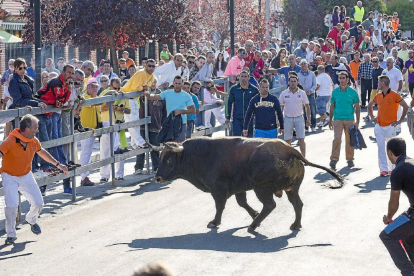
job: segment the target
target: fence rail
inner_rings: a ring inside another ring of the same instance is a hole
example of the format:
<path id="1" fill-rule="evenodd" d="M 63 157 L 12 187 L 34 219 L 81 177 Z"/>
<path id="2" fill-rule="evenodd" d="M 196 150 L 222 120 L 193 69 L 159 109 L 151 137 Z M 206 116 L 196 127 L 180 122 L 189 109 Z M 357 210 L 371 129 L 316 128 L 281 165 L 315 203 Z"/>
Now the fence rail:
<path id="1" fill-rule="evenodd" d="M 115 185 L 115 171 L 114 164 L 120 161 L 129 159 L 135 157 L 140 154 L 146 154 L 146 164 L 148 172 L 149 170 L 149 155 L 150 149 L 134 149 L 122 154 L 114 154 L 113 143 L 113 133 L 133 127 L 141 126 L 145 126 L 145 138 L 148 139 L 148 126 L 151 122 L 151 118 L 148 114 L 148 102 L 145 98 L 145 118 L 134 121 L 117 124 L 113 124 L 113 109 L 112 105 L 115 101 L 140 97 L 144 94 L 138 91 L 129 93 L 121 93 L 116 96 L 112 95 L 98 97 L 86 100 L 84 106 L 98 105 L 106 103 L 109 103 L 109 118 L 110 126 L 75 134 L 74 127 L 73 111 L 71 111 L 71 135 L 64 137 L 47 141 L 41 143 L 43 148 L 47 149 L 68 144 L 70 145 L 70 159 L 67 155 L 68 160 L 75 162 L 75 149 L 79 141 L 93 137 L 98 137 L 104 134 L 110 134 L 110 138 L 111 156 L 107 158 L 82 166 L 68 172 L 66 175 L 62 173 L 54 176 L 48 176 L 36 179 L 39 186 L 47 185 L 67 178 L 71 178 L 71 184 L 73 192 L 72 197 L 72 201 L 76 201 L 76 177 L 85 172 L 91 171 L 110 164 L 112 168 L 111 172 L 112 180 L 112 185 Z M 40 107 L 35 107 L 31 108 L 27 107 L 9 110 L 0 111 L 0 119 L 15 117 L 16 128 L 18 127 L 20 118 L 27 114 L 37 115 L 65 110 L 65 108 L 54 108 L 49 106 L 42 111 Z M 227 124 L 194 132 L 192 137 L 198 137 L 210 135 L 218 131 L 226 130 L 226 135 L 229 127 Z M 200 112 L 202 116 L 205 111 L 220 107 L 218 104 L 200 105 Z M 226 92 L 228 89 L 229 83 L 227 78 L 213 80 L 213 84 L 224 85 Z"/>

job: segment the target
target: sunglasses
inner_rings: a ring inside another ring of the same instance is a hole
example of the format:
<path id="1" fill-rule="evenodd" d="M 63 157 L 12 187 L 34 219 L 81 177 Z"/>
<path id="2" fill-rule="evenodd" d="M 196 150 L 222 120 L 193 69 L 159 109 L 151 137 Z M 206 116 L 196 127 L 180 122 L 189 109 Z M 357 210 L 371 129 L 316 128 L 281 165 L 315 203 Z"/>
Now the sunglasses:
<path id="1" fill-rule="evenodd" d="M 242 51 L 241 51 L 238 53 L 243 55 L 247 53 L 243 51 Z"/>
<path id="2" fill-rule="evenodd" d="M 147 65 L 147 67 L 151 68 L 155 68 L 155 65 Z"/>
<path id="3" fill-rule="evenodd" d="M 7 64 L 11 66 L 15 64 L 12 63 Z"/>
<path id="4" fill-rule="evenodd" d="M 188 61 L 188 64 L 194 64 L 194 61 Z"/>
<path id="5" fill-rule="evenodd" d="M 23 67 L 19 67 L 18 70 L 24 70 L 22 69 L 27 70 L 27 67 L 25 66 Z"/>
<path id="6" fill-rule="evenodd" d="M 246 47 L 253 47 L 253 45 L 246 45 Z"/>
<path id="7" fill-rule="evenodd" d="M 120 87 L 113 87 L 113 89 L 119 91 L 120 89 Z"/>
<path id="8" fill-rule="evenodd" d="M 108 80 L 100 80 L 101 83 L 106 82 L 108 82 Z"/>
<path id="9" fill-rule="evenodd" d="M 74 81 L 73 84 L 76 85 L 80 85 L 83 83 L 80 81 Z"/>

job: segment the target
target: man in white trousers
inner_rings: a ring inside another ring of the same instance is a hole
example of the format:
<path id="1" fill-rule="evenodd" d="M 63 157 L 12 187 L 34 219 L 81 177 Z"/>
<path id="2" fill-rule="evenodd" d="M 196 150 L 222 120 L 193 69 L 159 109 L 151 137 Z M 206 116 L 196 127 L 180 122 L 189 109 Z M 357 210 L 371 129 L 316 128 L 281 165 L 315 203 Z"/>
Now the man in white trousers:
<path id="1" fill-rule="evenodd" d="M 100 139 L 100 159 L 103 160 L 111 156 L 110 145 L 110 133 L 106 134 L 103 134 Z M 110 79 L 110 87 L 102 92 L 100 96 L 117 95 L 120 89 L 121 85 L 121 81 L 118 77 Z M 101 118 L 103 127 L 110 127 L 109 116 L 109 106 L 107 102 L 101 106 Z M 115 164 L 115 180 L 123 180 L 124 172 L 124 159 Z M 100 168 L 100 173 L 101 177 L 100 182 L 104 183 L 108 182 L 111 170 L 111 165 L 109 164 Z M 120 146 L 119 133 L 114 131 L 113 136 L 113 150 L 116 151 Z M 125 114 L 130 114 L 131 110 L 125 107 L 113 106 L 114 112 L 117 111 L 123 112 Z M 113 116 L 113 124 L 115 123 L 115 119 Z"/>
<path id="2" fill-rule="evenodd" d="M 210 104 L 217 104 L 221 106 L 224 103 L 222 99 L 217 98 L 216 93 L 218 93 L 223 96 L 227 98 L 227 93 L 222 92 L 218 90 L 217 89 L 213 84 L 212 80 L 210 80 L 206 82 L 206 86 L 203 90 L 203 104 L 209 105 Z M 205 128 L 212 128 L 211 123 L 210 121 L 212 112 L 214 114 L 216 119 L 218 120 L 221 125 L 225 124 L 226 120 L 223 113 L 222 114 L 221 109 L 222 108 L 218 107 L 216 108 L 204 111 L 205 123 Z"/>
<path id="3" fill-rule="evenodd" d="M 148 59 L 144 70 L 136 72 L 131 78 L 120 90 L 125 93 L 140 91 L 147 91 L 149 87 L 151 87 L 154 78 L 153 74 L 155 69 L 155 61 L 152 59 Z M 140 133 L 140 126 L 127 128 L 131 136 L 131 145 L 134 149 L 141 148 L 145 148 L 146 144 Z M 139 120 L 139 103 L 138 98 L 133 98 L 129 100 L 131 110 L 131 114 L 124 114 L 125 122 L 129 122 Z"/>
<path id="4" fill-rule="evenodd" d="M 37 235 L 41 233 L 41 229 L 37 223 L 38 217 L 43 208 L 43 200 L 38 186 L 31 170 L 33 157 L 36 153 L 45 160 L 61 170 L 66 174 L 68 170 L 67 167 L 61 164 L 56 160 L 45 150 L 41 146 L 40 142 L 35 136 L 38 131 L 38 119 L 32 115 L 28 114 L 21 119 L 20 128 L 15 129 L 0 146 L 0 155 L 3 159 L 2 165 L 0 172 L 2 176 L 5 202 L 6 229 L 7 237 L 5 243 L 7 245 L 13 244 L 16 239 L 16 219 L 19 202 L 19 192 L 24 195 L 30 204 L 30 209 L 26 216 L 26 222 L 31 225 L 31 231 Z"/>
<path id="5" fill-rule="evenodd" d="M 386 145 L 389 139 L 393 138 L 396 133 L 396 127 L 402 123 L 408 111 L 408 105 L 397 92 L 393 91 L 390 87 L 390 77 L 383 75 L 378 78 L 378 89 L 382 92 L 377 94 L 368 106 L 368 111 L 371 119 L 375 124 L 374 131 L 378 148 L 378 159 L 380 170 L 380 176 L 385 177 L 391 174 L 392 169 L 392 165 L 387 157 L 386 150 Z M 376 118 L 373 113 L 373 107 L 376 103 L 378 106 L 378 112 Z M 402 116 L 397 120 L 398 116 L 398 110 L 401 105 L 402 109 Z"/>

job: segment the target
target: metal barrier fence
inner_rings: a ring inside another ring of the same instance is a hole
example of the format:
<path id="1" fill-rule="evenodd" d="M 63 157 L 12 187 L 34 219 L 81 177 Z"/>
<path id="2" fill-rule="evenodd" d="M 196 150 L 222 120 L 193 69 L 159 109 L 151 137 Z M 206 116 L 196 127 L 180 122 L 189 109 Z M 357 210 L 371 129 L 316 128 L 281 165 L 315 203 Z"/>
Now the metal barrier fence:
<path id="1" fill-rule="evenodd" d="M 41 143 L 43 148 L 47 149 L 58 146 L 70 144 L 70 158 L 67 156 L 68 161 L 75 162 L 75 148 L 79 141 L 93 137 L 98 137 L 104 134 L 110 134 L 110 146 L 111 156 L 107 158 L 82 166 L 70 171 L 66 175 L 62 173 L 55 176 L 48 176 L 36 179 L 38 186 L 50 184 L 67 178 L 71 178 L 72 196 L 72 201 L 76 201 L 76 176 L 88 171 L 94 170 L 106 165 L 111 165 L 111 169 L 112 185 L 115 186 L 115 163 L 135 157 L 140 154 L 145 154 L 147 171 L 149 172 L 149 148 L 139 149 L 133 149 L 125 153 L 115 155 L 113 145 L 114 137 L 113 133 L 130 128 L 145 125 L 145 139 L 150 140 L 148 139 L 149 133 L 148 126 L 151 122 L 151 118 L 148 114 L 148 101 L 145 97 L 145 118 L 130 122 L 114 124 L 113 111 L 113 103 L 118 100 L 134 98 L 144 95 L 140 92 L 132 92 L 117 95 L 113 95 L 98 97 L 86 100 L 84 106 L 97 105 L 107 103 L 109 104 L 109 126 L 80 133 L 75 133 L 74 128 L 74 122 L 73 109 L 71 112 L 71 120 L 70 125 L 71 135 L 61 138 L 51 140 Z M 19 128 L 20 118 L 27 114 L 38 115 L 50 112 L 62 111 L 62 108 L 52 108 L 48 106 L 42 113 L 41 107 L 31 108 L 23 108 L 0 111 L 0 119 L 15 117 L 15 126 Z M 191 136 L 196 137 L 210 135 L 219 131 L 226 130 L 226 136 L 229 126 L 225 124 L 219 126 L 194 132 Z M 200 112 L 203 116 L 204 111 L 216 108 L 221 106 L 216 104 L 204 105 L 200 105 Z M 227 78 L 213 80 L 215 84 L 220 84 L 224 85 L 226 91 L 228 91 L 229 83 Z M 21 209 L 19 203 L 18 221 L 21 216 Z"/>

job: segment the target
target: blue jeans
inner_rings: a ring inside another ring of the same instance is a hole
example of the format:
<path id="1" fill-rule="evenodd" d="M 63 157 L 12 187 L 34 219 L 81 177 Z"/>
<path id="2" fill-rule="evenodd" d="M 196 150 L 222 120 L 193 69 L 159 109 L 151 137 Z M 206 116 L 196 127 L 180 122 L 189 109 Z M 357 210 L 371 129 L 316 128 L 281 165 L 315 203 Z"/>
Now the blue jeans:
<path id="1" fill-rule="evenodd" d="M 242 136 L 243 126 L 243 119 L 237 118 L 233 118 L 232 125 L 232 132 L 231 136 Z M 253 137 L 253 124 L 251 123 L 249 124 L 248 133 L 248 137 Z"/>
<path id="2" fill-rule="evenodd" d="M 61 114 L 57 113 L 53 113 L 51 117 L 52 127 L 51 137 L 50 140 L 55 139 L 62 138 L 62 118 Z M 66 164 L 66 157 L 62 145 L 56 147 L 50 148 L 50 152 L 54 158 L 58 161 L 63 164 Z"/>
<path id="3" fill-rule="evenodd" d="M 52 135 L 51 133 L 52 131 L 52 121 L 50 115 L 49 117 L 44 115 L 39 115 L 35 116 L 39 119 L 39 131 L 36 135 L 40 142 L 45 142 L 50 140 Z M 45 170 L 50 168 L 50 164 L 49 163 L 45 161 L 36 154 L 34 157 L 32 165 L 33 164 L 34 164 L 33 168 L 36 168 L 38 163 L 40 163 L 40 168 L 41 170 Z"/>
<path id="4" fill-rule="evenodd" d="M 326 115 L 327 110 L 326 109 L 327 104 L 330 98 L 330 96 L 318 96 L 316 100 L 316 104 L 317 112 L 320 116 Z"/>
<path id="5" fill-rule="evenodd" d="M 311 126 L 312 128 L 316 127 L 316 108 L 315 93 L 308 95 L 309 104 L 311 112 Z M 306 112 L 304 107 L 304 118 L 305 122 L 307 121 Z"/>
<path id="6" fill-rule="evenodd" d="M 181 131 L 177 137 L 175 137 L 175 142 L 184 142 L 186 138 L 187 128 L 187 124 L 182 124 L 182 126 Z"/>
<path id="7" fill-rule="evenodd" d="M 277 138 L 277 128 L 269 130 L 265 130 L 255 129 L 254 132 L 254 137 L 257 138 Z"/>
<path id="8" fill-rule="evenodd" d="M 150 153 L 152 163 L 152 167 L 153 171 L 157 170 L 158 168 L 160 157 L 160 152 L 159 152 L 152 150 Z M 135 167 L 135 170 L 140 169 L 142 170 L 144 168 L 145 158 L 145 154 L 139 154 L 141 155 L 137 155 Z M 157 142 L 157 139 L 158 133 L 149 131 L 149 137 L 148 135 L 149 141 L 150 143 L 155 146 L 160 146 L 160 143 Z M 145 131 L 141 129 L 141 136 L 145 138 Z"/>
<path id="9" fill-rule="evenodd" d="M 186 139 L 190 139 L 193 131 L 194 125 L 194 120 L 187 120 L 187 126 L 186 135 Z"/>

